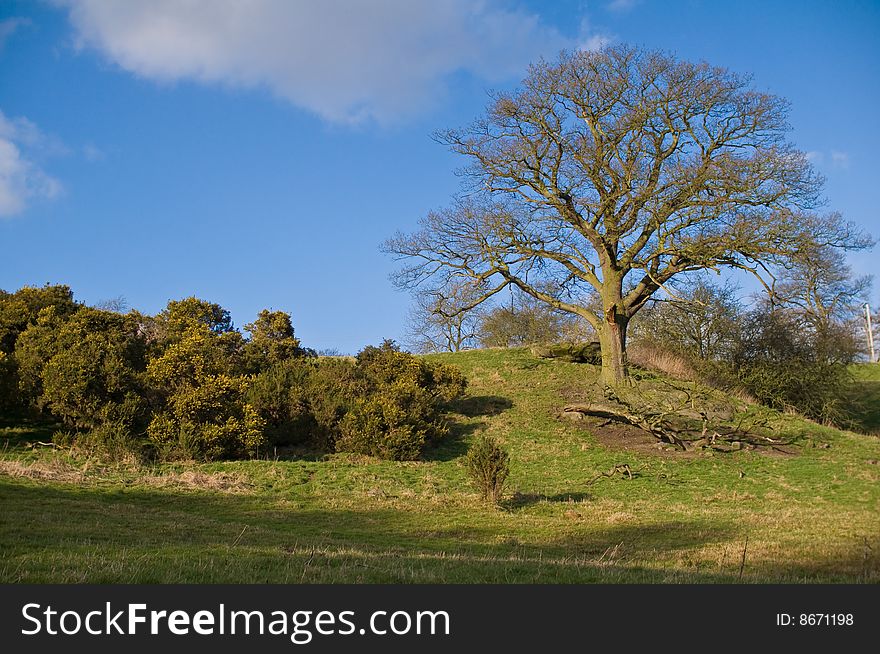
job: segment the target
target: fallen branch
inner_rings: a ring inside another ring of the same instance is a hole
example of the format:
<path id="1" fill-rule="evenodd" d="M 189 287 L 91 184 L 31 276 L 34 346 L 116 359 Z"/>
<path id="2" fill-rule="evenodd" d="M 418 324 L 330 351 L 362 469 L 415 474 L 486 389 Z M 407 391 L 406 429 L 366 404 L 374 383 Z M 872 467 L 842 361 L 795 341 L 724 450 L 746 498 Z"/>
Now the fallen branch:
<path id="1" fill-rule="evenodd" d="M 563 413 L 576 413 L 618 422 L 637 427 L 652 434 L 660 440 L 674 445 L 682 449 L 686 449 L 685 442 L 674 428 L 658 414 L 640 414 L 629 411 L 605 404 L 573 404 L 563 407 Z"/>
<path id="2" fill-rule="evenodd" d="M 619 473 L 626 478 L 630 480 L 634 478 L 634 473 L 644 468 L 643 467 L 633 471 L 628 464 L 617 464 L 607 472 L 600 473 L 588 481 L 585 485 L 591 485 L 602 478 L 609 478 Z"/>

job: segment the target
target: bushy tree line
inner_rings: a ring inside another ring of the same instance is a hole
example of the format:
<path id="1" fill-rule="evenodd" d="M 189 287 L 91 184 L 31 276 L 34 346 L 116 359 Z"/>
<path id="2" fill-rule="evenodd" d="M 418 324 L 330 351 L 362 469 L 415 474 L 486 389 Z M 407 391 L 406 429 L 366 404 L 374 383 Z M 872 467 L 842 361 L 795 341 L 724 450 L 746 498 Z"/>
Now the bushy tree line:
<path id="1" fill-rule="evenodd" d="M 456 306 L 465 302 L 474 291 L 467 292 L 460 286 L 456 292 L 447 296 L 429 291 L 414 294 L 414 304 L 409 316 L 407 342 L 416 350 L 422 352 L 458 351 L 478 347 L 512 347 L 563 342 L 584 342 L 596 337 L 590 325 L 577 317 L 555 310 L 523 293 L 513 290 L 506 301 L 482 305 L 465 312 L 456 313 Z"/>
<path id="2" fill-rule="evenodd" d="M 77 304 L 68 286 L 48 285 L 40 288 L 26 287 L 12 293 L 0 291 L 0 403 L 7 410 L 33 410 L 53 416 L 79 435 L 94 440 L 152 452 L 161 457 L 210 459 L 252 457 L 273 446 L 304 443 L 331 451 L 348 451 L 395 459 L 417 459 L 426 444 L 446 433 L 442 413 L 445 405 L 464 391 L 465 381 L 457 369 L 427 362 L 399 350 L 390 342 L 363 350 L 355 360 L 320 359 L 297 339 L 288 313 L 263 309 L 254 322 L 245 326 L 247 336 L 233 326 L 229 313 L 219 305 L 193 297 L 171 302 L 155 317 L 132 311 L 123 313 Z"/>
<path id="3" fill-rule="evenodd" d="M 854 278 L 845 263 L 828 249 L 807 252 L 778 278 L 776 287 L 750 305 L 742 303 L 731 286 L 714 286 L 703 281 L 679 289 L 643 312 L 635 326 L 634 339 L 656 348 L 673 351 L 685 357 L 700 374 L 721 385 L 743 389 L 762 403 L 781 410 L 792 409 L 819 421 L 842 423 L 846 421 L 844 407 L 850 382 L 848 366 L 859 358 L 863 348 L 859 338 L 862 301 L 870 286 L 868 278 Z"/>

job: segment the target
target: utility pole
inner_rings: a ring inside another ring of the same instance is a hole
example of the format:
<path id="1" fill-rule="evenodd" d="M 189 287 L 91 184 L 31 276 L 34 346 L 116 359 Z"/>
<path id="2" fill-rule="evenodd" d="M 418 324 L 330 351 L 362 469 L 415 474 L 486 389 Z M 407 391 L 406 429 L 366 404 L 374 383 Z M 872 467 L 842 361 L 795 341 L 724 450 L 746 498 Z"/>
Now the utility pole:
<path id="1" fill-rule="evenodd" d="M 867 327 L 867 336 L 869 352 L 869 360 L 872 364 L 876 362 L 871 316 L 870 307 L 868 303 L 864 304 Z"/>

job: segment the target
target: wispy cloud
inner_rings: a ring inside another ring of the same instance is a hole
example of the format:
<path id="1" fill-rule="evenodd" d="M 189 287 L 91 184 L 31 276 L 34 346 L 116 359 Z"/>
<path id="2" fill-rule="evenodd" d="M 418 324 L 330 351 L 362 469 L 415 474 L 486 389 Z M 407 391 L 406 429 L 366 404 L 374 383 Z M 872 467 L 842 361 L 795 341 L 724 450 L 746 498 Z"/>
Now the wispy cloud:
<path id="1" fill-rule="evenodd" d="M 609 11 L 621 13 L 629 11 L 639 4 L 640 0 L 612 0 L 606 4 L 606 7 Z"/>
<path id="2" fill-rule="evenodd" d="M 8 40 L 19 28 L 33 24 L 30 19 L 21 17 L 13 17 L 0 21 L 0 50 L 2 50 Z"/>
<path id="3" fill-rule="evenodd" d="M 831 158 L 832 166 L 845 169 L 849 167 L 850 162 L 850 158 L 848 153 L 843 152 L 839 151 L 831 151 Z"/>
<path id="4" fill-rule="evenodd" d="M 850 155 L 845 152 L 837 150 L 833 150 L 827 153 L 813 150 L 805 153 L 807 160 L 815 166 L 823 167 L 828 163 L 832 168 L 847 169 L 850 165 Z"/>
<path id="5" fill-rule="evenodd" d="M 46 173 L 30 155 L 33 150 L 41 148 L 52 140 L 44 135 L 32 122 L 23 117 L 9 119 L 0 110 L 0 218 L 13 216 L 23 212 L 32 200 L 43 198 L 54 198 L 61 192 L 62 186 L 60 182 Z"/>
<path id="6" fill-rule="evenodd" d="M 106 158 L 105 152 L 92 143 L 86 143 L 82 149 L 82 155 L 85 160 L 90 163 L 94 163 L 102 161 Z"/>
<path id="7" fill-rule="evenodd" d="M 512 9 L 498 0 L 423 2 L 408 0 L 373 0 L 367 3 L 338 0 L 257 0 L 246 3 L 230 0 L 119 2 L 108 0 L 56 0 L 67 7 L 79 47 L 92 47 L 123 69 L 145 78 L 161 81 L 193 80 L 236 87 L 267 88 L 277 95 L 332 122 L 355 123 L 366 121 L 389 123 L 415 113 L 442 99 L 451 75 L 462 71 L 494 84 L 523 75 L 528 63 L 543 55 L 553 57 L 561 49 L 603 43 L 587 34 L 571 39 L 526 10 Z"/>

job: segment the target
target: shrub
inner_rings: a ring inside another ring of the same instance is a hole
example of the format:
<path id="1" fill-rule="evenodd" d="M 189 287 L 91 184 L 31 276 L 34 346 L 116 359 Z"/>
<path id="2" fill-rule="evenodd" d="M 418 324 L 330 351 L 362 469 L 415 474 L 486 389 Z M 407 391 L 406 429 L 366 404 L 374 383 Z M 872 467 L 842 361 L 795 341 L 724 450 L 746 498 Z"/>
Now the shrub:
<path id="1" fill-rule="evenodd" d="M 144 463 L 151 458 L 150 448 L 145 447 L 144 439 L 132 431 L 130 423 L 126 421 L 107 420 L 91 430 L 80 432 L 73 432 L 63 435 L 59 438 L 53 437 L 53 442 L 59 445 L 64 445 L 65 441 L 75 450 L 88 456 L 94 456 L 114 462 Z"/>
<path id="2" fill-rule="evenodd" d="M 361 453 L 396 460 L 410 460 L 418 458 L 426 444 L 449 433 L 440 415 L 447 404 L 461 395 L 466 387 L 466 380 L 458 369 L 441 364 L 432 364 L 418 357 L 400 351 L 392 341 L 386 341 L 379 347 L 369 346 L 357 355 L 352 389 L 358 393 L 349 397 L 353 400 L 339 426 L 335 447 L 336 451 Z"/>
<path id="3" fill-rule="evenodd" d="M 729 363 L 717 364 L 711 371 L 741 387 L 765 405 L 781 410 L 795 410 L 810 418 L 825 422 L 838 422 L 843 419 L 841 408 L 850 379 L 847 367 L 854 354 L 848 339 L 831 337 L 826 333 L 813 330 L 798 315 L 785 311 L 756 310 L 747 314 L 742 336 L 737 342 Z"/>
<path id="4" fill-rule="evenodd" d="M 469 476 L 474 487 L 481 495 L 484 500 L 496 503 L 501 499 L 509 472 L 509 454 L 492 438 L 482 434 L 467 451 L 465 462 Z"/>
<path id="5" fill-rule="evenodd" d="M 438 418 L 436 408 L 428 391 L 409 380 L 402 379 L 389 384 L 365 398 L 358 399 L 352 410 L 348 412 L 340 424 L 340 435 L 336 443 L 336 450 L 370 455 L 392 460 L 412 460 L 418 458 L 425 444 L 432 439 L 447 434 L 446 428 Z"/>
<path id="6" fill-rule="evenodd" d="M 357 371 L 363 376 L 368 392 L 380 390 L 399 381 L 414 385 L 427 393 L 436 408 L 440 408 L 460 396 L 466 388 L 466 380 L 461 372 L 455 367 L 437 363 L 433 364 L 424 359 L 405 352 L 401 352 L 394 342 L 386 340 L 380 347 L 369 346 L 359 353 L 356 360 Z"/>
<path id="7" fill-rule="evenodd" d="M 244 400 L 247 381 L 243 378 L 219 375 L 200 378 L 197 385 L 180 386 L 169 396 L 166 410 L 155 413 L 147 429 L 148 437 L 165 457 L 183 457 L 209 460 L 254 456 L 265 443 L 265 422 L 253 407 Z"/>
<path id="8" fill-rule="evenodd" d="M 249 371 L 256 372 L 266 369 L 272 365 L 294 358 L 308 355 L 307 351 L 301 347 L 300 341 L 295 337 L 290 315 L 282 311 L 271 311 L 264 309 L 258 315 L 257 319 L 252 323 L 245 325 L 245 329 L 250 332 L 251 337 L 244 346 L 244 353 L 245 365 Z"/>
<path id="9" fill-rule="evenodd" d="M 363 376 L 351 360 L 341 359 L 320 359 L 312 369 L 306 381 L 306 390 L 311 416 L 314 421 L 314 431 L 312 435 L 312 443 L 318 447 L 332 451 L 336 449 L 335 443 L 339 435 L 341 421 L 354 406 L 358 398 L 365 398 L 368 392 L 367 384 Z"/>
<path id="10" fill-rule="evenodd" d="M 66 320 L 60 320 L 53 307 L 41 311 L 37 324 L 31 326 L 18 338 L 15 355 L 19 364 L 20 390 L 40 408 L 46 408 L 68 425 L 77 428 L 94 428 L 111 418 L 117 420 L 127 415 L 131 426 L 142 417 L 143 404 L 135 401 L 142 391 L 142 373 L 144 366 L 144 344 L 134 320 L 127 316 L 83 306 Z M 124 403 L 126 408 L 113 408 Z"/>
<path id="11" fill-rule="evenodd" d="M 13 406 L 17 398 L 16 388 L 17 386 L 17 377 L 13 359 L 10 355 L 0 350 L 0 408 Z"/>
<path id="12" fill-rule="evenodd" d="M 266 423 L 266 435 L 270 443 L 276 445 L 286 445 L 303 443 L 314 439 L 318 429 L 309 398 L 309 378 L 315 368 L 309 360 L 291 359 L 274 365 L 256 375 L 249 385 L 246 394 L 246 400 Z"/>

